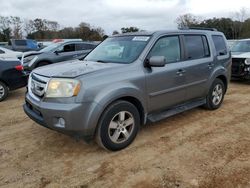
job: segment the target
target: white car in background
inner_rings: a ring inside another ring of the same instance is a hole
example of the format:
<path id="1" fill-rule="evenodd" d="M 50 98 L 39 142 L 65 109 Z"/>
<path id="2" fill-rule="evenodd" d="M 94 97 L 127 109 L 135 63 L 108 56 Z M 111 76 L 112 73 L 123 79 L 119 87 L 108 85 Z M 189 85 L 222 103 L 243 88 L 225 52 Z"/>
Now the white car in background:
<path id="1" fill-rule="evenodd" d="M 241 39 L 243 40 L 239 40 L 232 46 L 231 50 L 232 54 L 232 77 L 237 78 L 246 79 L 250 79 L 250 39 Z"/>
<path id="2" fill-rule="evenodd" d="M 3 59 L 19 59 L 19 60 L 21 59 L 23 54 L 22 52 L 18 52 L 2 47 L 0 47 L 0 58 Z"/>

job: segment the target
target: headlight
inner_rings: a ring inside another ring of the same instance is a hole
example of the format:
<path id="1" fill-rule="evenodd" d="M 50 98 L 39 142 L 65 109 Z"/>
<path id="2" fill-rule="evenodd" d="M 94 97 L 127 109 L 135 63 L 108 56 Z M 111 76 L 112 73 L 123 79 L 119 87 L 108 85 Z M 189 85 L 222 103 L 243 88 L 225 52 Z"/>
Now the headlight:
<path id="1" fill-rule="evenodd" d="M 250 65 L 250 58 L 246 58 L 248 59 L 245 59 L 245 63 L 246 65 Z"/>
<path id="2" fill-rule="evenodd" d="M 38 56 L 35 56 L 29 63 L 29 64 L 27 65 L 32 66 L 33 62 L 34 64 L 35 62 L 38 58 Z"/>
<path id="3" fill-rule="evenodd" d="M 47 87 L 45 97 L 50 98 L 68 97 L 77 96 L 80 90 L 80 82 L 77 80 L 72 79 L 68 79 L 52 78 L 49 82 Z"/>

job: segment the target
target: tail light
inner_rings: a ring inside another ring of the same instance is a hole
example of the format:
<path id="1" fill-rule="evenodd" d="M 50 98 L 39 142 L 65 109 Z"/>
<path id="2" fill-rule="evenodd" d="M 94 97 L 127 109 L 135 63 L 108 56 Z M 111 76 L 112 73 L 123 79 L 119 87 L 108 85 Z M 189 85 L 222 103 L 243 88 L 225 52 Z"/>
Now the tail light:
<path id="1" fill-rule="evenodd" d="M 18 71 L 23 71 L 24 69 L 22 65 L 17 65 L 16 67 L 15 65 L 15 69 Z"/>

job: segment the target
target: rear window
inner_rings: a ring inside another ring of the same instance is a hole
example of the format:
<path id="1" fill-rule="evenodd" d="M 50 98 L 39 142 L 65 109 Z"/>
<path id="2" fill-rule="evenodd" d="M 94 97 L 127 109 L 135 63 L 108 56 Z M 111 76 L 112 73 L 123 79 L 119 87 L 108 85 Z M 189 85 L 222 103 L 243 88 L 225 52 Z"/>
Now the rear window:
<path id="1" fill-rule="evenodd" d="M 26 46 L 27 45 L 26 40 L 15 40 L 15 45 L 20 46 Z"/>
<path id="2" fill-rule="evenodd" d="M 210 56 L 210 53 L 207 40 L 205 36 L 201 35 L 186 35 L 184 36 L 187 53 L 188 59 L 198 59 Z"/>
<path id="3" fill-rule="evenodd" d="M 76 44 L 76 49 L 77 51 L 84 50 L 94 49 L 95 47 L 95 45 L 89 44 Z"/>
<path id="4" fill-rule="evenodd" d="M 214 35 L 213 34 L 212 39 L 214 43 L 217 54 L 217 56 L 226 55 L 227 53 L 227 49 L 225 41 L 223 37 L 223 36 L 218 35 Z"/>

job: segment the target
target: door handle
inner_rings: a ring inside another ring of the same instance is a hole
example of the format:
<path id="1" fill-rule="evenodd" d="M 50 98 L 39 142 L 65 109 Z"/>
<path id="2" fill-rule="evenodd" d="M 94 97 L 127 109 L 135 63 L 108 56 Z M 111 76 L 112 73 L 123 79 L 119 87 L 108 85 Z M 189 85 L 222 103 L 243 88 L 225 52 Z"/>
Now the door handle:
<path id="1" fill-rule="evenodd" d="M 213 63 L 209 63 L 208 66 L 209 69 L 213 69 L 211 68 L 215 65 Z"/>
<path id="2" fill-rule="evenodd" d="M 179 69 L 176 73 L 177 75 L 182 76 L 186 71 L 182 69 Z"/>

